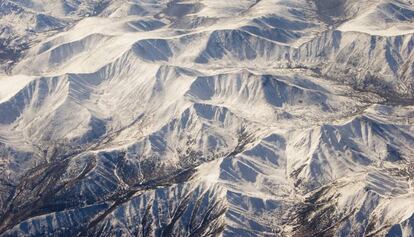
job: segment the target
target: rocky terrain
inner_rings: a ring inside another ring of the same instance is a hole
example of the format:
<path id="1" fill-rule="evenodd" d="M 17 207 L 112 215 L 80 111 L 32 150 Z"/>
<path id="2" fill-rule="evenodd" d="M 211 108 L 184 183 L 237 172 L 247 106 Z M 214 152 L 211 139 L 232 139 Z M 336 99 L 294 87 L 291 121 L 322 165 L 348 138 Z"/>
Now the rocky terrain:
<path id="1" fill-rule="evenodd" d="M 312 236 L 394 236 L 409 237 L 414 235 L 414 2 L 407 0 L 250 0 L 228 1 L 206 0 L 0 0 L 0 236 Z"/>

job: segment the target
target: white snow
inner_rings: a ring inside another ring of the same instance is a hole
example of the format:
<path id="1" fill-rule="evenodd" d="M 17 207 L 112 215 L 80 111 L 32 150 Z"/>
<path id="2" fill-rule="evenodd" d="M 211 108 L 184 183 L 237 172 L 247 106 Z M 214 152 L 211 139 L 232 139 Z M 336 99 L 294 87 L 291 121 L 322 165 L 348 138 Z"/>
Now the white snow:
<path id="1" fill-rule="evenodd" d="M 36 79 L 37 78 L 33 76 L 21 75 L 14 75 L 12 76 L 0 76 L 0 103 L 2 103 L 6 101 L 16 94 L 19 90 L 23 89 L 27 84 Z"/>
<path id="2" fill-rule="evenodd" d="M 386 235 L 392 225 L 404 225 L 404 231 L 411 230 L 407 220 L 414 214 L 412 168 L 414 153 L 414 114 L 410 100 L 389 105 L 384 97 L 391 95 L 402 100 L 414 97 L 413 59 L 414 6 L 405 0 L 335 1 L 334 8 L 326 10 L 327 1 L 260 0 L 222 1 L 217 0 L 155 1 L 110 1 L 108 6 L 95 16 L 95 1 L 70 1 L 71 8 L 64 7 L 64 1 L 12 1 L 25 11 L 9 13 L 0 19 L 0 25 L 13 26 L 10 35 L 23 36 L 32 44 L 14 63 L 6 75 L 0 76 L 0 179 L 12 183 L 3 187 L 8 191 L 0 194 L 0 202 L 13 202 L 23 210 L 36 197 L 43 198 L 29 188 L 16 193 L 14 185 L 24 181 L 29 186 L 42 176 L 35 172 L 41 163 L 38 173 L 55 164 L 55 159 L 69 159 L 67 166 L 61 169 L 55 184 L 65 186 L 50 205 L 69 205 L 68 209 L 25 218 L 12 226 L 5 233 L 11 235 L 40 235 L 45 231 L 72 229 L 78 222 L 89 223 L 116 199 L 122 196 L 121 191 L 143 189 L 119 203 L 96 227 L 110 234 L 116 229 L 128 232 L 144 230 L 145 217 L 152 218 L 149 229 L 160 231 L 171 220 L 177 221 L 172 231 L 178 236 L 189 234 L 189 221 L 196 227 L 215 214 L 222 213 L 208 224 L 213 229 L 224 223 L 223 236 L 295 235 L 300 235 L 332 221 L 332 234 L 338 236 L 375 234 Z M 24 29 L 36 26 L 35 16 L 45 14 L 68 26 L 50 31 L 26 33 Z M 192 176 L 179 183 L 164 183 L 146 190 L 142 185 L 189 168 L 196 169 Z M 300 215 L 294 214 L 301 208 L 309 211 Z M 10 199 L 7 192 L 15 193 L 17 198 Z M 185 210 L 184 217 L 171 218 Z M 32 177 L 25 174 L 35 167 Z M 316 221 L 322 225 L 308 227 Z M 82 207 L 69 206 L 80 202 Z M 1 232 L 7 224 L 0 223 Z M 368 223 L 372 229 L 366 234 Z"/>

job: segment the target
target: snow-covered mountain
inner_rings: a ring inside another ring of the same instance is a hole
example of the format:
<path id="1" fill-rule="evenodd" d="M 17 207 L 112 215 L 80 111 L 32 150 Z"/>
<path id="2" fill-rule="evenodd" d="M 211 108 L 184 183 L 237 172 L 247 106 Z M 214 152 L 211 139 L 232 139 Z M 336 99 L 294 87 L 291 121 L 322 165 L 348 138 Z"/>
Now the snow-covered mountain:
<path id="1" fill-rule="evenodd" d="M 414 236 L 414 2 L 409 0 L 135 0 L 0 0 L 0 236 L 406 236 Z"/>

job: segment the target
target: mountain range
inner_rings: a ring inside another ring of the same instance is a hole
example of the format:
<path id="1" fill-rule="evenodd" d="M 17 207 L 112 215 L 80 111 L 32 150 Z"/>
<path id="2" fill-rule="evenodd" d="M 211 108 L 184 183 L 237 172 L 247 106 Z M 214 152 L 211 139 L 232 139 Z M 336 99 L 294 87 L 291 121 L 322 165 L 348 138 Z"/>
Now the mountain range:
<path id="1" fill-rule="evenodd" d="M 414 2 L 410 0 L 237 0 L 0 0 L 0 236 L 295 236 L 365 236 L 414 237 Z"/>

